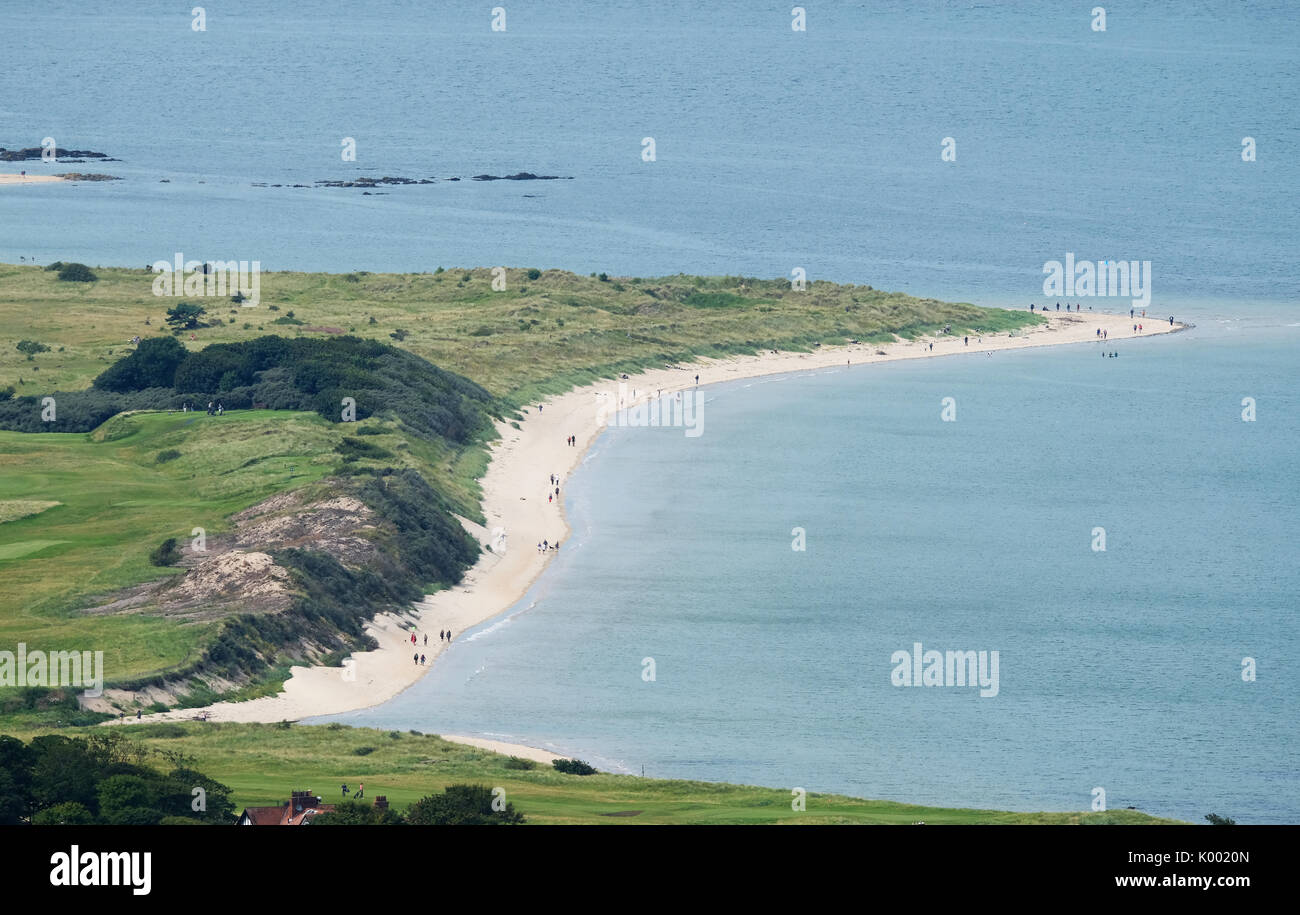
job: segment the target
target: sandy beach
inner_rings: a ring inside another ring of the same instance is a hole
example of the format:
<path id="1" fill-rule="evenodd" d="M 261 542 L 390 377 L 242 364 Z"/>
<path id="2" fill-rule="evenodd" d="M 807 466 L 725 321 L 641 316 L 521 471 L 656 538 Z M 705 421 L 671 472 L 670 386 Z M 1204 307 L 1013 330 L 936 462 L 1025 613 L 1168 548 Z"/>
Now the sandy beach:
<path id="1" fill-rule="evenodd" d="M 61 182 L 65 180 L 62 176 L 57 175 L 41 174 L 38 175 L 30 174 L 24 176 L 16 174 L 0 174 L 0 186 Z"/>
<path id="2" fill-rule="evenodd" d="M 379 616 L 368 629 L 380 645 L 377 650 L 354 655 L 343 667 L 294 667 L 282 693 L 249 701 L 218 703 L 204 710 L 186 709 L 145 716 L 145 720 L 186 720 L 205 710 L 210 721 L 276 722 L 364 709 L 385 702 L 419 680 L 462 633 L 508 609 L 523 596 L 556 553 L 538 551 L 538 542 L 563 543 L 570 535 L 562 507 L 564 482 L 602 430 L 598 408 L 616 398 L 621 382 L 634 402 L 695 387 L 697 375 L 701 386 L 765 375 L 814 370 L 858 371 L 878 362 L 996 352 L 1027 347 L 1099 342 L 1097 329 L 1105 330 L 1111 344 L 1171 332 L 1186 326 L 1153 316 L 1131 319 L 1125 314 L 1052 312 L 1046 325 L 1014 335 L 931 338 L 887 344 L 854 344 L 799 353 L 784 352 L 703 360 L 659 369 L 570 391 L 528 409 L 518 429 L 502 422 L 483 483 L 485 526 L 462 521 L 481 544 L 491 544 L 460 585 L 428 597 L 404 613 Z M 554 755 L 536 749 L 476 739 L 447 736 L 458 741 L 549 761 Z M 548 503 L 549 475 L 560 477 L 561 499 Z M 426 666 L 413 663 L 414 650 L 429 656 Z M 450 646 L 437 635 L 448 628 L 453 633 Z M 1134 322 L 1144 325 L 1142 333 L 1133 332 Z M 567 445 L 568 436 L 576 436 L 576 445 Z"/>

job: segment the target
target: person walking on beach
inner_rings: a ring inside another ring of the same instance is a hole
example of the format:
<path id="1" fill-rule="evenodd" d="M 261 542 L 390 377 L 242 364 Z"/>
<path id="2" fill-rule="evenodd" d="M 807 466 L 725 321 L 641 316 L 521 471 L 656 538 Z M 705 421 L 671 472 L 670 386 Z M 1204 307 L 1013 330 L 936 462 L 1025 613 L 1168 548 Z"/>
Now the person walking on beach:
<path id="1" fill-rule="evenodd" d="M 1174 322 L 1174 320 L 1173 316 L 1170 316 L 1169 319 L 1170 326 L 1173 326 Z"/>
<path id="2" fill-rule="evenodd" d="M 419 656 L 418 652 L 417 652 L 413 654 L 413 662 L 417 664 L 419 663 Z"/>
<path id="3" fill-rule="evenodd" d="M 427 646 L 427 639 L 428 641 L 427 633 L 425 633 L 423 637 L 423 642 L 424 646 Z"/>
<path id="4" fill-rule="evenodd" d="M 450 630 L 448 630 L 447 633 L 447 641 L 449 644 L 452 639 L 452 634 Z"/>
<path id="5" fill-rule="evenodd" d="M 698 386 L 699 380 L 699 376 L 697 373 L 695 376 L 695 382 Z"/>
<path id="6" fill-rule="evenodd" d="M 443 640 L 444 634 L 442 630 L 440 630 L 439 634 L 439 638 L 441 642 Z"/>
<path id="7" fill-rule="evenodd" d="M 968 345 L 968 340 L 969 340 L 968 336 L 966 336 L 962 339 L 964 339 L 964 345 Z"/>
<path id="8" fill-rule="evenodd" d="M 425 657 L 427 657 L 423 654 L 419 654 L 419 663 L 421 666 L 425 665 Z"/>
<path id="9" fill-rule="evenodd" d="M 1131 308 L 1130 311 L 1130 317 L 1133 318 L 1135 309 Z"/>

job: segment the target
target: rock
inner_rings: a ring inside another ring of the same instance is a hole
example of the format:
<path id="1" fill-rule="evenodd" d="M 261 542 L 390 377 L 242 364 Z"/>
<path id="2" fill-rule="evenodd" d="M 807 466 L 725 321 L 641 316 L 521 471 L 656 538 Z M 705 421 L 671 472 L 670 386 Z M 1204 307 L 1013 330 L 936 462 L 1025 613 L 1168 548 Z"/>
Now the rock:
<path id="1" fill-rule="evenodd" d="M 43 147 L 33 147 L 16 150 L 9 150 L 0 146 L 0 161 L 17 161 L 36 160 L 42 158 Z M 87 150 L 71 150 L 55 147 L 54 154 L 56 158 L 63 159 L 67 158 L 81 160 L 93 158 L 111 161 L 106 154 Z"/>

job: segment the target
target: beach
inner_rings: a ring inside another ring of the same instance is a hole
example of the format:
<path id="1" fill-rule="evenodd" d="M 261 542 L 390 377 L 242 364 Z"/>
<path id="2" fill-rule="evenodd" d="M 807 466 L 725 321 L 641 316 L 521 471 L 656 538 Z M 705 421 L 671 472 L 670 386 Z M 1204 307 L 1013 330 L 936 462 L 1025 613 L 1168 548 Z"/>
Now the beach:
<path id="1" fill-rule="evenodd" d="M 875 363 L 966 354 L 991 358 L 1002 350 L 1092 342 L 1107 350 L 1113 344 L 1183 329 L 1183 324 L 1121 314 L 1052 312 L 1046 324 L 1013 335 L 923 338 L 886 344 L 867 343 L 820 347 L 806 353 L 784 352 L 701 360 L 657 369 L 580 388 L 527 407 L 517 429 L 508 422 L 497 424 L 499 439 L 491 449 L 489 466 L 482 480 L 484 526 L 462 519 L 462 523 L 482 545 L 490 545 L 458 586 L 430 595 L 404 613 L 382 614 L 367 628 L 380 648 L 355 655 L 342 667 L 294 667 L 280 694 L 241 702 L 221 702 L 202 710 L 182 709 L 146 716 L 144 720 L 186 720 L 205 713 L 213 721 L 273 722 L 354 711 L 384 703 L 418 681 L 461 634 L 512 607 L 544 571 L 555 550 L 539 551 L 540 542 L 564 544 L 571 534 L 563 511 L 564 482 L 602 431 L 622 384 L 629 398 L 624 407 L 654 397 L 706 385 L 766 375 L 811 371 L 860 371 Z M 448 735 L 448 739 L 546 761 L 554 756 L 541 750 Z M 549 482 L 552 475 L 559 476 L 560 498 L 550 502 L 556 488 Z M 428 663 L 416 664 L 411 655 L 424 654 Z M 1106 343 L 1100 344 L 1098 329 L 1108 334 Z M 451 644 L 439 637 L 450 629 Z M 1140 333 L 1133 332 L 1135 322 L 1144 326 Z"/>
<path id="2" fill-rule="evenodd" d="M 66 181 L 61 175 L 50 175 L 46 174 L 36 175 L 0 174 L 0 186 L 35 184 Z"/>

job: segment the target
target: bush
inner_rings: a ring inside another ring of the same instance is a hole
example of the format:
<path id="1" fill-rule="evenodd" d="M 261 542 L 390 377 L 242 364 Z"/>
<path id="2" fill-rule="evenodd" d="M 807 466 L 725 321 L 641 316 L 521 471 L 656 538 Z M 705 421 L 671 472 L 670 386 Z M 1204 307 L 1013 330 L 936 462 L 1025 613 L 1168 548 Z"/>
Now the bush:
<path id="1" fill-rule="evenodd" d="M 58 272 L 57 277 L 60 281 L 81 282 L 95 282 L 98 278 L 86 265 L 78 263 L 68 263 L 62 265 Z"/>
<path id="2" fill-rule="evenodd" d="M 582 760 L 576 759 L 561 759 L 554 759 L 552 764 L 554 769 L 562 773 L 584 776 L 596 774 L 598 770 Z"/>
<path id="3" fill-rule="evenodd" d="M 156 566 L 164 567 L 173 565 L 181 559 L 182 555 L 177 546 L 177 538 L 168 538 L 150 553 L 150 562 Z"/>
<path id="4" fill-rule="evenodd" d="M 532 268 L 527 271 L 527 277 L 530 281 L 540 279 L 541 271 L 535 268 Z"/>
<path id="5" fill-rule="evenodd" d="M 374 752 L 375 748 L 372 746 L 361 746 L 356 748 L 352 751 L 353 755 L 362 756 L 368 755 Z"/>
<path id="6" fill-rule="evenodd" d="M 20 340 L 16 346 L 17 350 L 29 356 L 43 352 L 47 352 L 51 349 L 43 344 L 36 341 L 26 340 Z"/>
<path id="7" fill-rule="evenodd" d="M 531 770 L 536 768 L 537 763 L 530 759 L 513 756 L 507 758 L 504 764 L 504 768 L 512 770 Z"/>
<path id="8" fill-rule="evenodd" d="M 168 462 L 177 459 L 181 456 L 181 452 L 175 449 L 168 449 L 159 452 L 155 459 L 155 463 L 160 464 Z"/>
<path id="9" fill-rule="evenodd" d="M 442 795 L 427 796 L 414 803 L 407 811 L 406 822 L 411 825 L 515 825 L 524 823 L 526 818 L 507 802 L 500 811 L 494 809 L 495 796 L 490 788 L 480 785 L 462 785 L 449 785 Z"/>

